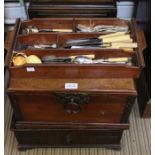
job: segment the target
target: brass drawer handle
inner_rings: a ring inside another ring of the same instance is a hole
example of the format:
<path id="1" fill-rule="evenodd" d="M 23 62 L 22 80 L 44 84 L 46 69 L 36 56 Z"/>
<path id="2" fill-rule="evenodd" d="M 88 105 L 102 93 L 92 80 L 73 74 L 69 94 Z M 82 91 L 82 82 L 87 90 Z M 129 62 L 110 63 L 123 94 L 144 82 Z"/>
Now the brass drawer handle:
<path id="1" fill-rule="evenodd" d="M 80 112 L 81 110 L 80 105 L 74 101 L 74 98 L 71 98 L 71 101 L 68 103 L 64 104 L 64 108 L 65 112 L 70 113 L 71 113 L 75 114 Z"/>
<path id="2" fill-rule="evenodd" d="M 88 103 L 90 98 L 88 94 L 84 93 L 55 93 L 55 96 L 58 101 L 64 105 L 64 110 L 66 113 L 75 114 L 79 113 L 81 110 L 80 104 L 81 106 L 81 104 L 85 104 Z"/>

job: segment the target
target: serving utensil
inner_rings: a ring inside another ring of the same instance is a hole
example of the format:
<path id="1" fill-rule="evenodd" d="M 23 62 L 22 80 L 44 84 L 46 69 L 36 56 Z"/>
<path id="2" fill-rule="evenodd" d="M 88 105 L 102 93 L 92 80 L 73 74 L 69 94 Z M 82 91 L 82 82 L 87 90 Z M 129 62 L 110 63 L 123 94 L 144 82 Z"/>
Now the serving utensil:
<path id="1" fill-rule="evenodd" d="M 40 59 L 45 63 L 71 63 L 73 59 L 74 59 L 78 56 L 72 56 L 64 57 L 66 56 L 62 57 L 58 56 L 60 57 L 58 57 L 54 55 L 46 55 L 48 56 L 44 56 Z M 95 57 L 95 55 L 93 54 L 90 54 L 86 55 L 81 55 L 90 59 L 94 59 Z"/>
<path id="2" fill-rule="evenodd" d="M 129 30 L 128 26 L 122 26 L 108 25 L 98 25 L 93 27 L 91 26 L 87 26 L 80 24 L 78 24 L 76 28 L 78 32 L 129 32 Z"/>
<path id="3" fill-rule="evenodd" d="M 50 28 L 52 29 L 42 28 L 40 29 L 35 26 L 29 26 L 23 30 L 24 35 L 26 32 L 26 34 L 33 33 L 46 32 L 72 32 L 72 29 L 54 29 Z"/>
<path id="4" fill-rule="evenodd" d="M 72 61 L 72 63 L 79 64 L 126 64 L 130 65 L 132 64 L 131 61 L 132 59 L 129 57 L 112 58 L 110 58 L 102 59 L 104 58 L 100 59 L 94 59 L 94 60 L 84 56 L 79 56 L 75 57 Z"/>
<path id="5" fill-rule="evenodd" d="M 98 59 L 94 59 L 95 55 L 80 55 L 76 56 L 62 57 L 57 57 L 54 55 L 48 55 L 50 56 L 45 56 L 41 58 L 42 62 L 45 63 L 66 63 L 81 64 L 106 64 L 104 63 L 109 64 L 130 64 L 131 66 L 131 59 L 130 57 L 126 57 L 112 58 Z"/>
<path id="6" fill-rule="evenodd" d="M 57 48 L 57 46 L 54 42 L 53 44 L 41 44 L 27 45 L 21 45 L 20 48 L 19 46 L 17 50 L 24 50 L 33 48 L 40 49 L 52 49 L 50 48 L 54 49 L 52 48 Z"/>

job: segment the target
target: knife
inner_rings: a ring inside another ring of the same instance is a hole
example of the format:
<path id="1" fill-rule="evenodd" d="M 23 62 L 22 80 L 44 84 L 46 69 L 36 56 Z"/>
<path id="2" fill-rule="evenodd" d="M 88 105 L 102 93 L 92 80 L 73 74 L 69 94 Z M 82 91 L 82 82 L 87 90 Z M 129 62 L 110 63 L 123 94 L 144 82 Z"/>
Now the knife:
<path id="1" fill-rule="evenodd" d="M 25 32 L 25 30 L 27 34 L 32 33 L 46 32 L 71 32 L 74 30 L 70 29 L 56 29 L 52 28 L 54 29 L 50 29 L 44 28 L 40 29 L 35 26 L 29 26 L 22 31 Z"/>
<path id="2" fill-rule="evenodd" d="M 89 45 L 83 45 L 85 46 L 81 45 L 77 45 L 73 46 L 75 45 L 71 46 L 71 48 L 75 49 L 73 48 L 100 48 L 115 49 L 131 49 L 139 47 L 138 46 L 136 42 L 132 43 L 127 43 L 119 42 L 115 43 L 117 42 L 113 43 L 108 43 L 97 45 L 91 45 L 93 44 Z"/>
<path id="3" fill-rule="evenodd" d="M 107 42 L 109 46 L 109 43 L 114 42 L 132 42 L 132 39 L 131 39 L 129 34 L 119 35 L 114 34 L 117 36 L 112 35 L 111 37 L 104 37 L 104 35 L 102 35 L 97 38 L 85 38 L 75 39 L 71 39 L 66 41 L 64 47 L 78 46 L 93 45 L 101 45 L 105 46 Z"/>

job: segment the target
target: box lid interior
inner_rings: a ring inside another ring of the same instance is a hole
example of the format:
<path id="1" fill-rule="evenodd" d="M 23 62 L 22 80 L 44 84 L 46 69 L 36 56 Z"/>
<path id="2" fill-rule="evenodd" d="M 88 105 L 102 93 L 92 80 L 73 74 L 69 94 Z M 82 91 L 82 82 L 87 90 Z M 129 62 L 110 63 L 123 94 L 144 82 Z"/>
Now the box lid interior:
<path id="1" fill-rule="evenodd" d="M 108 4 L 106 5 L 110 4 L 114 4 L 115 2 L 115 0 L 94 0 L 96 1 L 92 0 L 31 0 L 32 3 L 37 3 L 35 4 L 39 3 L 37 4 L 42 3 L 48 3 L 63 4 Z"/>

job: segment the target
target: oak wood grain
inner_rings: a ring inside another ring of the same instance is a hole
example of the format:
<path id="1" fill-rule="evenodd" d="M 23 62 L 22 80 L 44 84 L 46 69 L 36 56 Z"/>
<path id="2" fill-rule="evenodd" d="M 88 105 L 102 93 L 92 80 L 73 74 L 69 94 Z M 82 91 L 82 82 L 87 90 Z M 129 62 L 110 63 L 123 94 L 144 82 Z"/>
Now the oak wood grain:
<path id="1" fill-rule="evenodd" d="M 133 79 L 107 79 L 101 78 L 97 79 L 95 78 L 75 79 L 65 79 L 67 78 L 61 79 L 49 79 L 43 78 L 45 79 L 27 78 L 12 78 L 11 77 L 10 82 L 8 89 L 8 92 L 14 91 L 22 91 L 20 92 L 29 91 L 33 92 L 38 91 L 46 91 L 50 92 L 57 91 L 70 91 L 65 89 L 65 83 L 78 83 L 78 89 L 73 91 L 89 92 L 112 93 L 119 93 L 136 95 L 137 94 L 136 91 L 134 81 Z"/>

